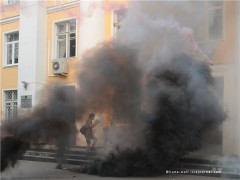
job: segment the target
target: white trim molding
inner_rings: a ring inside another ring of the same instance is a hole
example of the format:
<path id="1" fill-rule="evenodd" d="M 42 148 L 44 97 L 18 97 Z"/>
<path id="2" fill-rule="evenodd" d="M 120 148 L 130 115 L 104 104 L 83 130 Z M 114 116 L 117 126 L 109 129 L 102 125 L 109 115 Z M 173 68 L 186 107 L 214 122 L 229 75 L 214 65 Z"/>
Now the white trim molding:
<path id="1" fill-rule="evenodd" d="M 79 6 L 80 2 L 80 0 L 75 0 L 77 1 L 74 1 L 58 5 L 49 7 L 47 9 L 47 13 L 50 13 L 63 10 L 66 9 L 74 7 Z"/>
<path id="2" fill-rule="evenodd" d="M 12 17 L 3 19 L 0 20 L 0 24 L 6 24 L 14 22 L 19 21 L 20 17 L 21 16 L 16 16 Z"/>

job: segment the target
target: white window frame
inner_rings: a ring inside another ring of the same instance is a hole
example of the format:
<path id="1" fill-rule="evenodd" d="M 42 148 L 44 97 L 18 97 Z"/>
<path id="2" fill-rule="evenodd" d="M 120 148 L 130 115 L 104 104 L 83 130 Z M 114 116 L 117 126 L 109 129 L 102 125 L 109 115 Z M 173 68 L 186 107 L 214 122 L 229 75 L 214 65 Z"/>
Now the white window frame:
<path id="1" fill-rule="evenodd" d="M 16 105 L 18 111 L 18 96 L 19 92 L 17 88 L 14 88 L 10 89 L 3 89 L 2 92 L 2 113 L 3 111 L 2 115 L 2 119 L 5 120 L 10 120 L 6 118 L 6 113 L 5 109 L 6 111 L 5 106 L 6 102 L 5 93 L 8 91 L 17 91 L 17 102 L 16 100 L 17 104 L 17 107 Z M 17 113 L 18 115 L 18 112 Z"/>
<path id="2" fill-rule="evenodd" d="M 4 48 L 2 52 L 4 52 L 3 55 L 3 67 L 17 66 L 19 62 L 19 49 L 20 45 L 19 42 L 19 38 L 18 41 L 7 42 L 7 35 L 9 34 L 18 32 L 19 35 L 19 30 L 12 30 L 14 31 L 4 32 L 3 35 L 3 48 Z M 14 55 L 15 51 L 15 44 L 18 43 L 18 63 L 15 63 L 14 58 L 13 59 L 13 60 L 12 64 L 7 64 L 7 45 L 12 44 L 12 56 L 13 58 L 15 54 Z"/>
<path id="3" fill-rule="evenodd" d="M 78 35 L 78 22 L 76 17 L 72 17 L 74 18 L 63 19 L 56 21 L 53 22 L 53 27 L 52 25 L 53 30 L 53 34 L 52 39 L 53 44 L 52 49 L 53 47 L 52 55 L 53 59 L 62 59 L 58 57 L 58 44 L 57 40 L 58 40 L 57 34 L 58 28 L 57 24 L 63 22 L 74 20 L 75 20 L 76 24 L 75 35 L 75 55 L 74 57 L 70 57 L 68 56 L 70 52 L 69 51 L 68 47 L 69 45 L 69 40 L 70 42 L 68 35 L 66 35 L 66 57 L 64 58 L 63 59 L 74 59 L 78 58 L 78 37 L 77 39 Z M 65 33 L 68 34 L 69 34 L 69 32 Z"/>

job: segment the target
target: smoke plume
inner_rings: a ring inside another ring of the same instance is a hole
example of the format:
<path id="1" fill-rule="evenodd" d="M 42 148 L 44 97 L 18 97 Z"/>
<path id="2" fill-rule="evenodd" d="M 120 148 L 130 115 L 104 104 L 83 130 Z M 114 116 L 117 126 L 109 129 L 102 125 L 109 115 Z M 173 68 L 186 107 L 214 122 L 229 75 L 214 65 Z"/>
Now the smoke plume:
<path id="1" fill-rule="evenodd" d="M 61 82 L 50 86 L 47 94 L 41 94 L 48 99 L 26 116 L 20 116 L 13 120 L 4 122 L 1 129 L 12 136 L 3 138 L 1 142 L 1 156 L 3 164 L 1 171 L 8 167 L 8 162 L 15 163 L 17 155 L 24 153 L 28 146 L 19 144 L 29 144 L 41 142 L 50 143 L 54 142 L 61 148 L 68 145 L 69 136 L 75 130 L 75 119 L 82 120 L 84 116 L 90 112 L 101 114 L 111 113 L 112 124 L 108 131 L 108 140 L 103 158 L 92 165 L 84 168 L 83 172 L 105 176 L 149 176 L 161 174 L 167 168 L 173 165 L 184 155 L 201 147 L 201 134 L 210 129 L 218 126 L 225 118 L 225 113 L 214 92 L 214 81 L 206 56 L 195 43 L 191 29 L 181 25 L 176 17 L 169 17 L 164 11 L 159 15 L 156 10 L 152 11 L 152 7 L 158 7 L 153 5 L 134 4 L 130 6 L 127 18 L 123 21 L 118 36 L 118 42 L 101 43 L 84 54 L 77 68 L 77 84 L 79 88 L 76 92 L 69 92 Z M 10 141 L 14 143 L 17 150 L 13 155 L 2 156 L 9 147 Z M 187 10 L 186 6 L 181 6 L 182 11 Z M 149 12 L 156 12 L 153 17 Z"/>
<path id="2" fill-rule="evenodd" d="M 147 176 L 158 175 L 178 161 L 184 154 L 197 150 L 201 147 L 201 135 L 207 129 L 216 127 L 225 119 L 225 115 L 213 91 L 214 81 L 208 64 L 194 59 L 188 55 L 180 54 L 166 61 L 160 56 L 155 57 L 155 62 L 159 62 L 153 67 L 146 74 L 139 76 L 139 81 L 144 76 L 144 82 L 138 84 L 140 88 L 144 89 L 144 98 L 141 102 L 145 102 L 147 111 L 143 110 L 137 119 L 131 118 L 127 129 L 123 129 L 120 133 L 121 138 L 125 137 L 123 142 L 116 138 L 115 132 L 110 133 L 110 141 L 112 141 L 112 149 L 99 161 L 89 167 L 87 167 L 82 171 L 92 174 L 97 174 L 103 176 Z M 137 99 L 143 98 L 142 94 L 138 89 L 136 94 L 132 92 L 130 98 Z M 136 112 L 134 108 L 138 102 L 123 113 Z M 134 141 L 134 145 L 125 147 L 126 142 L 132 145 Z M 112 48 L 109 48 L 106 54 L 112 52 Z M 100 54 L 94 53 L 96 60 Z M 113 57 L 110 61 L 117 61 Z M 127 98 L 124 103 L 127 105 Z M 125 49 L 129 51 L 130 47 Z M 99 51 L 103 52 L 100 47 Z M 128 138 L 132 140 L 129 142 Z"/>

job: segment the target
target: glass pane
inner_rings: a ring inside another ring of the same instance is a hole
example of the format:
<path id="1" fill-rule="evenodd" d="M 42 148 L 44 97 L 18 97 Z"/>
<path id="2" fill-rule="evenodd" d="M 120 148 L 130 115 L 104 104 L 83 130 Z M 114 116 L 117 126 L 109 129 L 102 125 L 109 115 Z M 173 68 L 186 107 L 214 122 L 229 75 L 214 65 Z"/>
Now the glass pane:
<path id="1" fill-rule="evenodd" d="M 14 38 L 13 34 L 8 34 L 7 37 L 7 42 L 12 42 Z"/>
<path id="2" fill-rule="evenodd" d="M 216 15 L 214 16 L 210 16 L 209 32 L 209 38 L 213 40 L 220 39 L 224 38 L 223 37 L 223 15 Z"/>
<path id="3" fill-rule="evenodd" d="M 12 40 L 17 41 L 19 40 L 19 33 L 17 31 L 16 34 L 15 32 L 13 36 L 15 37 L 13 37 L 14 39 Z"/>
<path id="4" fill-rule="evenodd" d="M 76 48 L 76 43 L 75 39 L 71 39 L 73 40 L 70 40 L 70 57 L 74 57 L 75 56 Z"/>
<path id="5" fill-rule="evenodd" d="M 8 44 L 7 47 L 7 65 L 12 64 L 13 63 L 12 58 L 12 44 Z"/>
<path id="6" fill-rule="evenodd" d="M 16 102 L 17 100 L 17 91 L 13 91 L 13 98 Z"/>
<path id="7" fill-rule="evenodd" d="M 19 33 L 17 32 L 13 33 L 11 33 L 7 35 L 7 42 L 18 41 L 19 39 Z"/>
<path id="8" fill-rule="evenodd" d="M 18 57 L 19 47 L 19 43 L 15 43 L 14 57 L 14 63 L 18 63 Z"/>
<path id="9" fill-rule="evenodd" d="M 70 35 L 70 39 L 75 39 L 75 33 L 71 33 Z"/>
<path id="10" fill-rule="evenodd" d="M 65 40 L 66 39 L 66 35 L 58 35 L 58 40 Z"/>
<path id="11" fill-rule="evenodd" d="M 64 22 L 62 23 L 57 24 L 58 29 L 58 33 L 65 33 L 66 31 L 66 23 Z"/>
<path id="12" fill-rule="evenodd" d="M 75 31 L 76 29 L 76 20 L 72 20 L 69 22 L 70 30 L 71 31 Z"/>
<path id="13" fill-rule="evenodd" d="M 58 41 L 58 58 L 66 58 L 66 40 L 60 40 L 62 41 Z"/>
<path id="14" fill-rule="evenodd" d="M 5 92 L 5 100 L 6 102 L 10 100 L 11 98 L 11 94 L 9 92 Z"/>

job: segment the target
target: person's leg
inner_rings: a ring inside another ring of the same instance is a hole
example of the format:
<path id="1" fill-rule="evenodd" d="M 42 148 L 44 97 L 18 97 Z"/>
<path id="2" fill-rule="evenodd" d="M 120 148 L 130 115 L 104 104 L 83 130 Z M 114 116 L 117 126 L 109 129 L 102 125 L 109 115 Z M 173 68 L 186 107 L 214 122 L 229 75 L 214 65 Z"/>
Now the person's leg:
<path id="1" fill-rule="evenodd" d="M 97 139 L 93 134 L 92 137 L 92 141 L 93 139 L 92 148 L 96 145 L 97 141 Z"/>
<path id="2" fill-rule="evenodd" d="M 87 152 L 89 152 L 90 151 L 91 139 L 88 134 L 87 136 L 86 134 L 85 139 L 86 137 L 87 148 Z"/>

